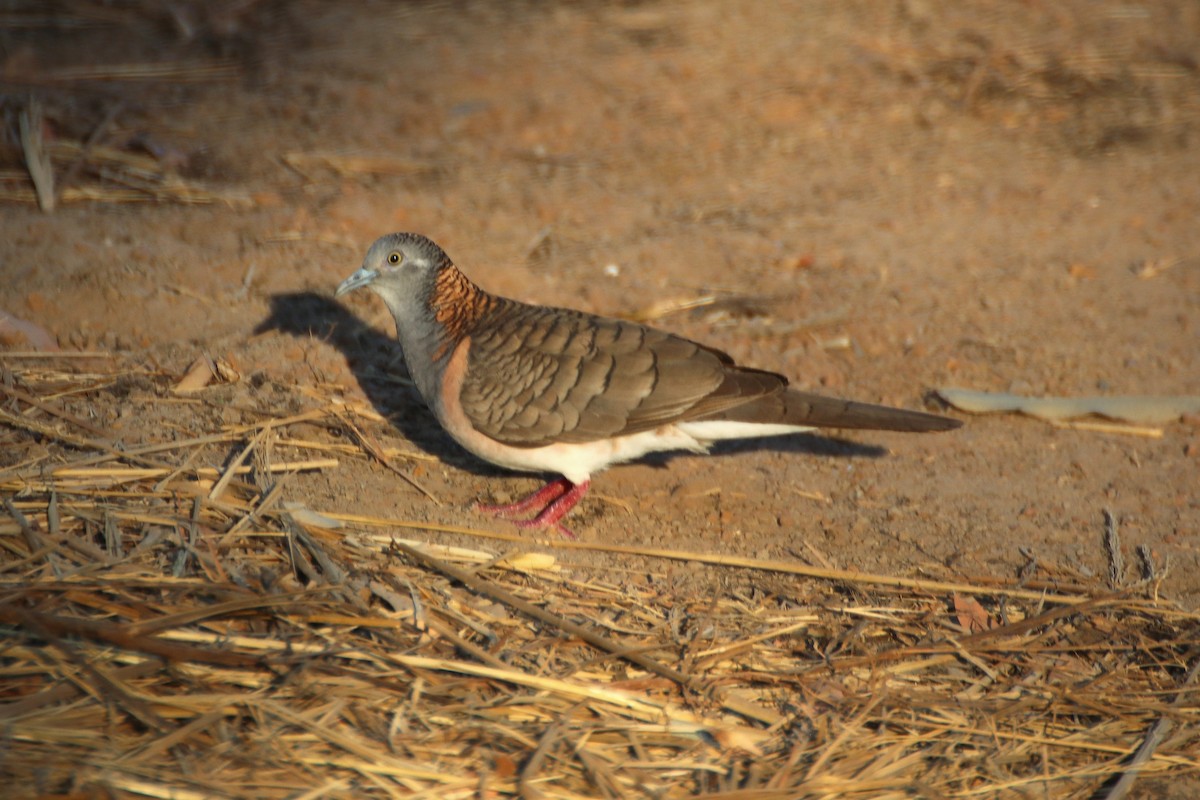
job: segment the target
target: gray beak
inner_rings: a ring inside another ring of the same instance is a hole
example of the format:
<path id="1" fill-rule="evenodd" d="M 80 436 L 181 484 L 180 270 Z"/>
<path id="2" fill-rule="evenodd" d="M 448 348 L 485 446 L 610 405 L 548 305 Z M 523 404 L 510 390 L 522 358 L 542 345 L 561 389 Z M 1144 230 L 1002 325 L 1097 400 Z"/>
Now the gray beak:
<path id="1" fill-rule="evenodd" d="M 374 281 L 380 274 L 376 271 L 363 267 L 356 271 L 339 285 L 336 290 L 334 296 L 337 297 L 351 291 L 368 285 Z"/>

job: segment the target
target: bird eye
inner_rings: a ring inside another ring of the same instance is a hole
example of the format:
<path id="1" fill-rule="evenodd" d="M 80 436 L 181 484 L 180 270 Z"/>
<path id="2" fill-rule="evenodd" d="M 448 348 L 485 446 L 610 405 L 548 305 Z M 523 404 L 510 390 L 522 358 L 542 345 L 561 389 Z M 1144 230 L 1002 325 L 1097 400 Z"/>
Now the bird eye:
<path id="1" fill-rule="evenodd" d="M 394 251 L 389 254 L 387 258 L 387 262 L 392 265 L 396 265 L 400 264 L 403 260 L 402 254 L 398 251 Z"/>

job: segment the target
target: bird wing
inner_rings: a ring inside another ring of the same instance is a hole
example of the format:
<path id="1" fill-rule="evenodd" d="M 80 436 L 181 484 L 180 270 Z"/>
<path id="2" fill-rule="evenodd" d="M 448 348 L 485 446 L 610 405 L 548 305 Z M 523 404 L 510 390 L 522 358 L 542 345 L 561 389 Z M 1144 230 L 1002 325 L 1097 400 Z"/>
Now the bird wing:
<path id="1" fill-rule="evenodd" d="M 510 446 L 538 447 L 556 443 L 582 443 L 649 430 L 675 422 L 706 417 L 785 389 L 786 379 L 774 373 L 737 368 L 726 354 L 672 334 L 629 322 L 598 317 L 570 310 L 546 308 L 505 300 L 496 304 L 472 326 L 466 371 L 459 399 L 463 410 L 477 430 Z"/>

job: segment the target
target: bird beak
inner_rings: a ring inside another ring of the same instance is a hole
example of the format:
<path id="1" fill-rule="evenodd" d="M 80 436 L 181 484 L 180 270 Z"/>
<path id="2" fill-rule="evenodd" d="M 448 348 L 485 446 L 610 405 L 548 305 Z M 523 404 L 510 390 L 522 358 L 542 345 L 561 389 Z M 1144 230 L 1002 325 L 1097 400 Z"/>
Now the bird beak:
<path id="1" fill-rule="evenodd" d="M 351 291 L 368 285 L 374 281 L 380 274 L 376 271 L 363 267 L 355 272 L 338 286 L 333 296 L 337 297 Z"/>

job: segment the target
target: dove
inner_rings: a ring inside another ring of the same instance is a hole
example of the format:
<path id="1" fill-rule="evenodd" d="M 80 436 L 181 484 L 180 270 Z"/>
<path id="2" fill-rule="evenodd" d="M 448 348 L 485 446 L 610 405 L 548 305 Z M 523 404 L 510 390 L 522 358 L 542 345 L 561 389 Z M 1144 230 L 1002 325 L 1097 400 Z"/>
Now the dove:
<path id="1" fill-rule="evenodd" d="M 365 287 L 380 297 L 391 313 L 410 377 L 431 412 L 451 438 L 478 458 L 511 470 L 560 475 L 520 502 L 478 508 L 508 517 L 534 512 L 515 523 L 524 527 L 547 527 L 572 537 L 561 520 L 587 492 L 593 475 L 610 466 L 661 451 L 705 452 L 716 441 L 809 432 L 819 428 L 868 429 L 914 432 L 948 431 L 962 423 L 944 416 L 810 394 L 792 389 L 782 374 L 740 366 L 718 349 L 643 324 L 567 309 L 530 304 L 488 293 L 469 279 L 434 241 L 415 233 L 393 233 L 372 243 L 360 268 L 338 286 L 334 297 Z"/>

